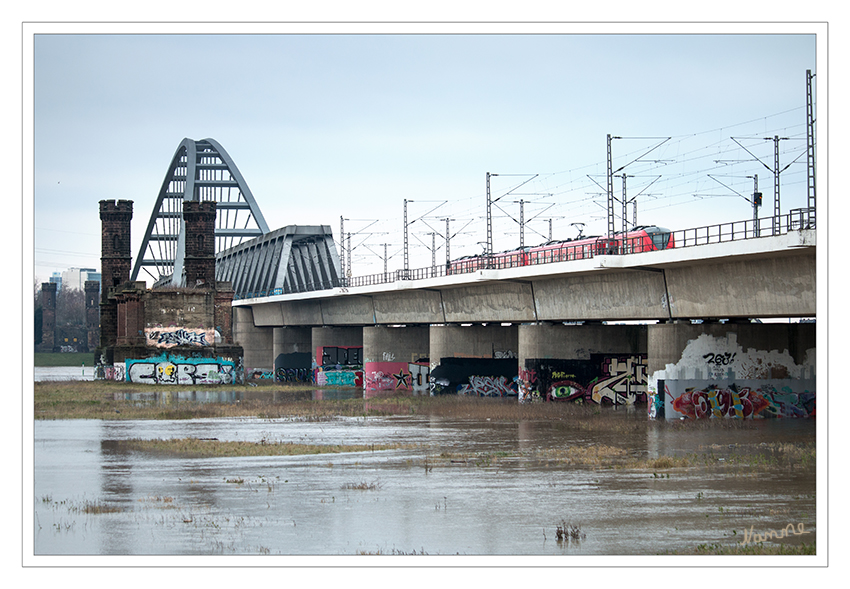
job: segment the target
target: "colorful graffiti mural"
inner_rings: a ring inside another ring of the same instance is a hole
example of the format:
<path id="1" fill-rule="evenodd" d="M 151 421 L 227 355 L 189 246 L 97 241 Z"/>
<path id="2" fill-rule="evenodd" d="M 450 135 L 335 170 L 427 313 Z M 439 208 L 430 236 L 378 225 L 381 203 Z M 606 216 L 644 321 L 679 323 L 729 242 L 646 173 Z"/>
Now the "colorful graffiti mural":
<path id="1" fill-rule="evenodd" d="M 206 358 L 194 357 L 188 358 L 181 356 L 164 353 L 158 356 L 142 359 L 126 359 L 124 366 L 124 381 L 129 382 L 148 384 L 172 384 L 179 385 L 214 384 L 229 384 L 241 382 L 239 370 L 233 361 L 222 358 Z M 119 371 L 115 369 L 115 376 Z"/>
<path id="2" fill-rule="evenodd" d="M 669 419 L 682 417 L 694 419 L 713 418 L 802 418 L 815 417 L 815 404 L 814 381 L 801 380 L 776 379 L 767 381 L 763 380 L 713 381 L 701 380 L 672 380 L 663 382 L 665 394 L 665 414 Z"/>
<path id="3" fill-rule="evenodd" d="M 517 389 L 521 402 L 538 400 L 557 401 L 582 401 L 600 404 L 630 404 L 646 402 L 647 390 L 646 354 L 591 354 L 588 360 L 556 359 L 527 359 L 525 367 L 521 370 L 517 379 Z"/>
<path id="4" fill-rule="evenodd" d="M 334 386 L 363 387 L 363 370 L 335 370 L 331 369 L 317 368 L 315 374 L 315 384 L 322 386 Z"/>
<path id="5" fill-rule="evenodd" d="M 799 365 L 788 351 L 745 348 L 738 343 L 738 333 L 729 332 L 722 336 L 703 334 L 688 341 L 678 362 L 666 365 L 664 370 L 656 371 L 648 379 L 648 390 L 652 401 L 648 406 L 649 417 L 666 419 L 727 417 L 760 419 L 764 418 L 815 417 L 816 369 L 816 349 L 812 348 L 805 351 Z"/>
<path id="6" fill-rule="evenodd" d="M 351 347 L 321 346 L 316 349 L 317 364 L 313 371 L 313 382 L 320 386 L 330 386 L 363 387 L 364 383 L 363 377 L 364 375 L 362 363 L 362 346 Z"/>
<path id="7" fill-rule="evenodd" d="M 428 377 L 430 370 L 429 363 L 425 362 L 367 362 L 364 366 L 364 388 L 371 391 L 376 390 L 404 390 L 423 391 L 428 389 Z"/>

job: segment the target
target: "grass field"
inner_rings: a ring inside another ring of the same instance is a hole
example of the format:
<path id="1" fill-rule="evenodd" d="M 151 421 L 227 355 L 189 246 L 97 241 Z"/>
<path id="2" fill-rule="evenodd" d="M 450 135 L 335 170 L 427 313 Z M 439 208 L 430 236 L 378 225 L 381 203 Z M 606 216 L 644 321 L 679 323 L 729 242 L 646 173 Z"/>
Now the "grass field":
<path id="1" fill-rule="evenodd" d="M 34 356 L 34 366 L 39 367 L 78 367 L 84 365 L 88 367 L 94 366 L 94 353 L 40 353 L 36 352 Z"/>

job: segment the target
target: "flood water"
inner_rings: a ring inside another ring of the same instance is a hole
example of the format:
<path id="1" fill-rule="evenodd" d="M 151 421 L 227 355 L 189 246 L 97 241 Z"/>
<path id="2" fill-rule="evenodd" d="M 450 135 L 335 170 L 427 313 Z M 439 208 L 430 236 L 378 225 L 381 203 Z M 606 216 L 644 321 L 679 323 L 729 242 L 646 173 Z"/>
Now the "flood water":
<path id="1" fill-rule="evenodd" d="M 714 543 L 730 546 L 743 540 L 744 530 L 764 533 L 803 523 L 806 534 L 781 541 L 795 543 L 817 540 L 814 470 L 782 469 L 726 469 L 693 467 L 653 470 L 576 466 L 539 458 L 545 450 L 604 445 L 625 448 L 638 457 L 708 454 L 720 464 L 737 453 L 771 442 L 804 443 L 815 441 L 815 420 L 757 420 L 742 428 L 691 428 L 651 421 L 639 436 L 610 433 L 588 433 L 553 422 L 533 421 L 517 423 L 412 416 L 345 418 L 314 422 L 277 419 L 240 418 L 163 421 L 37 420 L 34 425 L 34 554 L 39 555 L 351 555 L 366 554 L 489 555 L 652 555 Z M 191 459 L 119 450 L 114 443 L 117 439 L 174 437 L 327 444 L 411 444 L 405 449 L 305 456 Z M 581 538 L 557 541 L 556 530 L 563 522 L 580 528 Z M 646 420 L 644 412 L 611 412 L 609 418 Z M 451 452 L 452 459 L 438 459 L 439 454 Z"/>

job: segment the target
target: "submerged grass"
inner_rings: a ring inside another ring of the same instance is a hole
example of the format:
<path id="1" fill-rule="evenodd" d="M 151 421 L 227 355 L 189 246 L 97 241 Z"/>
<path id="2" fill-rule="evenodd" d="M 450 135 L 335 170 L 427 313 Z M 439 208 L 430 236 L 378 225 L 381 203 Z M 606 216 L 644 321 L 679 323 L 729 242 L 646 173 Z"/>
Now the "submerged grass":
<path id="1" fill-rule="evenodd" d="M 312 400 L 312 391 L 324 388 L 313 385 L 271 384 L 255 387 L 247 385 L 228 385 L 225 390 L 240 399 L 234 402 L 196 402 L 178 399 L 175 393 L 199 390 L 200 386 L 180 386 L 158 387 L 111 381 L 43 381 L 34 383 L 34 418 L 39 419 L 181 419 L 213 417 L 295 418 L 313 420 L 331 419 L 338 416 L 423 415 L 452 419 L 488 419 L 494 421 L 540 420 L 560 422 L 584 429 L 626 434 L 643 432 L 646 427 L 646 419 L 610 419 L 610 412 L 599 408 L 568 403 L 547 403 L 519 404 L 516 399 L 496 399 L 451 395 L 432 397 L 426 395 L 388 394 L 366 399 L 338 399 Z M 154 392 L 158 393 L 158 400 L 143 401 L 127 399 L 129 395 L 142 393 L 152 397 Z"/>
<path id="2" fill-rule="evenodd" d="M 115 451 L 133 451 L 191 458 L 263 456 L 285 456 L 321 454 L 336 454 L 350 452 L 377 451 L 400 448 L 398 444 L 370 445 L 319 445 L 282 442 L 273 443 L 265 442 L 225 441 L 194 438 L 159 439 L 133 439 L 109 441 L 109 449 Z M 238 483 L 245 482 L 241 480 L 228 480 L 227 482 Z"/>
<path id="3" fill-rule="evenodd" d="M 438 465 L 459 464 L 493 466 L 519 458 L 539 460 L 549 463 L 607 468 L 626 468 L 659 471 L 690 467 L 721 468 L 747 476 L 779 467 L 810 472 L 816 467 L 815 443 L 762 443 L 757 445 L 707 446 L 698 455 L 649 457 L 634 454 L 628 449 L 633 436 L 644 437 L 650 428 L 696 429 L 757 427 L 748 420 L 719 419 L 679 422 L 651 422 L 637 409 L 603 407 L 568 403 L 536 403 L 519 405 L 515 399 L 496 399 L 452 395 L 432 397 L 426 395 L 386 394 L 370 398 L 313 400 L 314 385 L 269 384 L 262 387 L 229 385 L 226 391 L 236 393 L 236 402 L 203 402 L 180 400 L 172 394 L 181 390 L 197 391 L 199 387 L 157 387 L 107 381 L 49 381 L 34 383 L 34 415 L 36 419 L 183 419 L 221 417 L 248 417 L 318 421 L 347 417 L 414 415 L 441 419 L 503 422 L 538 421 L 586 433 L 602 434 L 617 445 L 598 444 L 518 453 L 492 452 L 472 456 L 444 453 L 426 457 L 426 470 Z M 232 443 L 208 444 L 196 440 L 182 448 L 172 441 L 168 452 L 201 452 L 205 455 L 265 455 L 319 452 L 289 445 L 257 444 L 254 449 L 238 448 Z M 145 393 L 153 399 L 152 392 L 159 393 L 156 401 L 128 400 L 129 393 Z M 390 446 L 368 446 L 358 450 L 385 449 Z M 321 452 L 332 452 L 327 446 Z"/>
<path id="4" fill-rule="evenodd" d="M 803 543 L 798 545 L 782 543 L 776 544 L 769 544 L 761 543 L 725 545 L 719 543 L 701 544 L 690 550 L 683 550 L 663 553 L 673 555 L 770 555 L 816 555 L 816 543 L 809 544 Z"/>

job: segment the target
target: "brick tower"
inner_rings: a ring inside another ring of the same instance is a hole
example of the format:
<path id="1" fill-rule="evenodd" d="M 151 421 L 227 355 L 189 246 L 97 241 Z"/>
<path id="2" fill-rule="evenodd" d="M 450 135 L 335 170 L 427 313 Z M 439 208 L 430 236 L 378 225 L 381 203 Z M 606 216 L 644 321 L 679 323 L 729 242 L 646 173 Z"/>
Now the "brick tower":
<path id="1" fill-rule="evenodd" d="M 100 324 L 101 331 L 100 344 L 102 348 L 115 345 L 117 337 L 117 306 L 114 298 L 116 287 L 129 280 L 131 268 L 131 246 L 130 223 L 132 216 L 133 202 L 125 200 L 116 201 L 99 201 L 102 226 L 101 270 L 102 278 L 101 291 Z"/>
<path id="2" fill-rule="evenodd" d="M 41 284 L 42 322 L 42 341 L 39 347 L 39 351 L 44 352 L 53 352 L 55 343 L 56 321 L 56 307 L 57 283 L 46 282 Z"/>
<path id="3" fill-rule="evenodd" d="M 185 224 L 185 254 L 184 258 L 185 286 L 192 288 L 215 288 L 215 235 L 216 201 L 183 201 L 183 217 Z"/>

